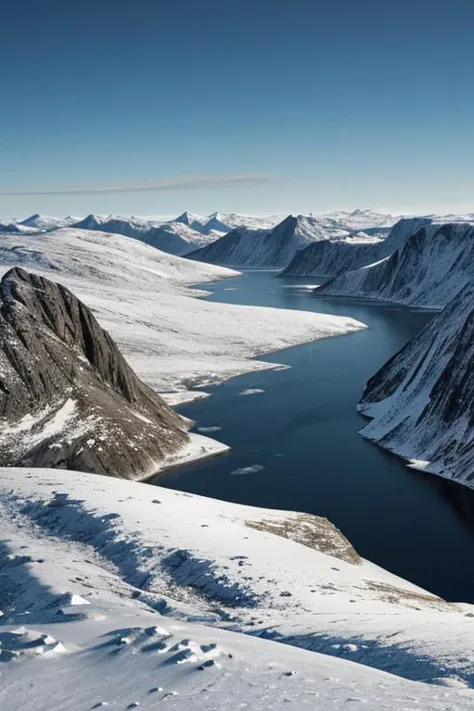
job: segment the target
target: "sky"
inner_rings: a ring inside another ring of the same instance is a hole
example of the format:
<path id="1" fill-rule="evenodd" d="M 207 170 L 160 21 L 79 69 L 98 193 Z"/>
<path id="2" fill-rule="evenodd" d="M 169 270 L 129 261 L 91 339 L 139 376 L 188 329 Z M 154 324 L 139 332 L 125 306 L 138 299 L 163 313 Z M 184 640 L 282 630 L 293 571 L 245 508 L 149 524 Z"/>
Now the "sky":
<path id="1" fill-rule="evenodd" d="M 474 210 L 474 97 L 472 71 L 474 64 L 474 2 L 468 0 L 202 0 L 20 0 L 1 4 L 0 83 L 0 217 L 17 217 L 35 213 L 82 216 L 89 213 L 133 215 L 177 214 L 186 209 L 199 213 L 236 211 L 251 214 L 316 213 L 339 209 L 368 208 L 412 213 Z"/>

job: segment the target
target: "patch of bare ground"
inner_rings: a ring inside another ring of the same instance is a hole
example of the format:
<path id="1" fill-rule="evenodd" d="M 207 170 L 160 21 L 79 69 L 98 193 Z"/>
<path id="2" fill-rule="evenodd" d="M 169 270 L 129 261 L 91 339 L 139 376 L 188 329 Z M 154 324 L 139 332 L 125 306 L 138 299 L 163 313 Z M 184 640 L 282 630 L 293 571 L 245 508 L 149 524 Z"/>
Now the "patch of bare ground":
<path id="1" fill-rule="evenodd" d="M 348 540 L 337 527 L 325 518 L 307 514 L 289 514 L 287 518 L 262 520 L 258 521 L 247 521 L 246 525 L 257 530 L 267 532 L 296 542 L 313 549 L 340 559 L 352 564 L 359 564 L 361 560 L 359 555 Z"/>

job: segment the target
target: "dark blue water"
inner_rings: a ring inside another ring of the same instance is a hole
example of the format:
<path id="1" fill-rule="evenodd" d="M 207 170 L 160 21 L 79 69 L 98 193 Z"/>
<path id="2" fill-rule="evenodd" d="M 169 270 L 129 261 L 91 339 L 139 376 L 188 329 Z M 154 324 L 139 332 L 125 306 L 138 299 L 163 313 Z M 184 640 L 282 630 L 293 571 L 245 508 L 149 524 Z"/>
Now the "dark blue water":
<path id="1" fill-rule="evenodd" d="M 474 492 L 436 477 L 410 470 L 399 460 L 357 435 L 364 422 L 355 409 L 366 380 L 430 320 L 431 313 L 348 301 L 315 298 L 302 284 L 312 280 L 280 279 L 270 272 L 250 272 L 236 279 L 205 287 L 212 291 L 211 300 L 348 315 L 369 324 L 369 330 L 299 346 L 266 356 L 263 360 L 290 365 L 290 369 L 239 376 L 208 390 L 212 397 L 181 408 L 180 412 L 196 421 L 196 427 L 219 426 L 223 429 L 211 435 L 233 447 L 229 454 L 159 476 L 157 484 L 235 502 L 266 507 L 303 511 L 325 516 L 338 525 L 364 557 L 446 598 L 474 602 Z M 264 468 L 245 475 L 234 475 L 235 470 L 256 465 Z M 238 395 L 247 388 L 260 388 L 265 392 L 247 396 Z"/>

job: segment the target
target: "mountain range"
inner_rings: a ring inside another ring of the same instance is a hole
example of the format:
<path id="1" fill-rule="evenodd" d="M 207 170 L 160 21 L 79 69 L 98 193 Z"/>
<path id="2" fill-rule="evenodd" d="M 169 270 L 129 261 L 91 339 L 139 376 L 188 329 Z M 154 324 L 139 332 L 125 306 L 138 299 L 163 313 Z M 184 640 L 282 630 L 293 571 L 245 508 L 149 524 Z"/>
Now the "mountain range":
<path id="1" fill-rule="evenodd" d="M 442 308 L 474 275 L 474 224 L 470 222 L 447 222 L 431 220 L 420 223 L 415 219 L 411 225 L 406 221 L 403 229 L 394 229 L 393 241 L 390 234 L 385 243 L 377 247 L 379 260 L 354 271 L 346 271 L 316 289 L 316 295 L 331 295 L 355 297 L 387 301 L 413 306 Z"/>
<path id="2" fill-rule="evenodd" d="M 243 268 L 252 267 L 282 268 L 287 266 L 299 251 L 315 243 L 328 239 L 340 241 L 358 234 L 361 239 L 367 238 L 369 241 L 386 236 L 389 229 L 388 225 L 393 224 L 395 218 L 370 211 L 358 210 L 352 213 L 339 213 L 317 216 L 290 215 L 271 229 L 250 229 L 246 227 L 236 228 L 226 235 L 206 246 L 187 255 L 191 259 Z M 359 233 L 363 227 L 370 232 L 371 236 Z"/>

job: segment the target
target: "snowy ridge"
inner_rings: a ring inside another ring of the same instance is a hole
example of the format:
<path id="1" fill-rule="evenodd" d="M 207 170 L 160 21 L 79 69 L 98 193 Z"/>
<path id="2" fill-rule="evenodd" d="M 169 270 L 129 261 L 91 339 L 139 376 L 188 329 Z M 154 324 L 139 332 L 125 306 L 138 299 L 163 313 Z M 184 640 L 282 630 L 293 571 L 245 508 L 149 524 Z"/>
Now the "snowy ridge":
<path id="1" fill-rule="evenodd" d="M 423 217 L 417 218 L 401 218 L 386 234 L 379 228 L 367 229 L 366 233 L 360 232 L 343 239 L 333 239 L 314 243 L 297 253 L 281 275 L 302 276 L 334 276 L 358 269 L 374 263 L 388 256 L 403 246 L 409 237 L 417 232 L 421 227 L 431 224 L 432 219 Z"/>
<path id="2" fill-rule="evenodd" d="M 17 223 L 18 225 L 38 230 L 50 230 L 62 227 L 71 227 L 78 219 L 77 217 L 67 216 L 69 217 L 62 218 L 47 216 L 36 213 Z"/>
<path id="3" fill-rule="evenodd" d="M 110 215 L 106 217 L 91 214 L 83 220 L 76 222 L 73 226 L 80 229 L 96 230 L 123 235 L 137 239 L 161 250 L 172 254 L 181 255 L 193 250 L 208 243 L 220 235 L 220 233 L 204 233 L 194 227 L 195 223 L 190 225 L 183 219 L 167 222 L 158 222 L 135 217 L 127 218 Z"/>
<path id="4" fill-rule="evenodd" d="M 394 302 L 414 306 L 441 308 L 472 278 L 474 259 L 474 225 L 470 223 L 451 223 L 441 224 L 433 222 L 422 227 L 408 238 L 405 243 L 388 257 L 368 266 L 339 275 L 318 289 L 318 294 L 326 294 L 362 297 Z"/>
<path id="5" fill-rule="evenodd" d="M 472 709 L 474 680 L 472 606 L 448 604 L 364 560 L 351 563 L 318 550 L 328 536 L 341 536 L 312 516 L 303 517 L 306 528 L 318 524 L 311 539 L 300 540 L 301 514 L 243 507 L 161 488 L 68 471 L 4 469 L 0 471 L 0 515 L 3 623 L 0 632 L 3 677 L 0 681 L 0 704 L 3 711 L 69 711 L 105 707 L 154 709 L 164 701 L 167 708 L 184 711 L 234 710 L 236 697 L 250 709 L 321 708 L 327 711 L 360 706 L 371 711 L 419 708 L 435 711 Z M 296 540 L 287 537 L 293 530 Z"/>
<path id="6" fill-rule="evenodd" d="M 388 216 L 370 213 L 366 216 L 364 211 L 357 211 L 357 216 L 353 213 L 340 213 L 318 216 L 289 216 L 272 229 L 260 229 L 238 228 L 211 244 L 188 255 L 190 258 L 213 263 L 243 267 L 268 267 L 279 268 L 286 267 L 300 250 L 322 240 L 344 240 L 361 231 L 361 225 L 370 232 L 370 236 L 360 235 L 361 240 L 385 236 L 389 228 L 384 224 L 389 221 Z"/>
<path id="7" fill-rule="evenodd" d="M 410 461 L 414 466 L 474 488 L 474 411 L 473 407 L 474 381 L 472 366 L 474 355 L 474 283 L 472 279 L 451 302 L 413 339 L 372 377 L 366 387 L 359 408 L 360 412 L 372 420 L 361 432 L 363 436 Z"/>

